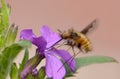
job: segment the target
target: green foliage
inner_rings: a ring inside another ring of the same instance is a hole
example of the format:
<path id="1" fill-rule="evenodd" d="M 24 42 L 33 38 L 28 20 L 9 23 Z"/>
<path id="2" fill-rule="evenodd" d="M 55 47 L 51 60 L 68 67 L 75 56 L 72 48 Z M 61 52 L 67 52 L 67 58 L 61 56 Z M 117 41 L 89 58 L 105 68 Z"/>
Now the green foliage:
<path id="1" fill-rule="evenodd" d="M 17 26 L 14 24 L 12 24 L 9 28 L 6 34 L 5 41 L 5 46 L 11 45 L 11 44 L 15 42 L 13 41 L 15 41 L 18 30 L 18 26 Z"/>
<path id="2" fill-rule="evenodd" d="M 27 48 L 25 49 L 25 53 L 22 61 L 20 65 L 19 72 L 21 72 L 24 67 L 24 66 L 28 60 L 29 58 L 29 52 Z"/>
<path id="3" fill-rule="evenodd" d="M 25 65 L 29 58 L 29 52 L 27 48 L 25 49 L 25 53 L 21 63 L 19 66 L 18 73 L 19 74 L 17 78 L 18 79 L 20 79 L 20 74 L 22 70 L 23 70 Z"/>
<path id="4" fill-rule="evenodd" d="M 28 60 L 29 56 L 29 53 L 27 48 L 26 47 L 23 59 L 21 63 L 20 65 L 19 63 L 19 68 L 17 67 L 15 63 L 14 62 L 12 66 L 14 66 L 10 69 L 12 69 L 10 73 L 10 79 L 20 79 L 20 74 L 24 67 L 24 66 Z M 19 42 L 21 45 L 22 40 L 21 42 Z M 22 44 L 24 44 L 23 42 Z M 25 45 L 26 45 L 26 44 L 25 43 Z"/>
<path id="5" fill-rule="evenodd" d="M 10 79 L 18 79 L 18 74 L 19 76 L 18 69 L 16 63 L 13 63 L 11 69 L 10 75 Z"/>
<path id="6" fill-rule="evenodd" d="M 9 17 L 11 9 L 9 5 L 6 5 L 5 1 L 4 0 L 0 0 L 2 7 L 0 9 L 0 28 L 1 26 L 0 31 L 2 31 L 8 28 L 9 24 Z"/>
<path id="7" fill-rule="evenodd" d="M 19 45 L 25 48 L 31 47 L 31 45 L 32 45 L 30 41 L 24 40 L 22 40 L 18 42 Z M 27 50 L 26 51 L 27 53 Z"/>
<path id="8" fill-rule="evenodd" d="M 30 74 L 29 74 L 26 79 L 38 79 L 34 77 Z"/>
<path id="9" fill-rule="evenodd" d="M 7 32 L 9 25 L 9 20 L 10 10 L 10 6 L 8 6 L 6 5 L 4 0 L 0 0 L 1 5 L 2 5 L 0 9 L 0 50 L 4 47 L 5 43 L 6 32 Z"/>
<path id="10" fill-rule="evenodd" d="M 82 57 L 74 59 L 76 60 L 76 65 L 77 69 L 75 70 L 77 70 L 82 67 L 83 67 L 94 64 L 100 64 L 104 63 L 117 62 L 114 58 L 106 56 L 89 56 L 85 57 Z M 73 74 L 68 67 L 69 66 L 65 66 L 67 70 L 67 75 L 65 76 L 69 77 L 73 76 Z"/>
<path id="11" fill-rule="evenodd" d="M 38 78 L 40 79 L 44 79 L 46 75 L 45 71 L 45 67 L 41 67 L 39 70 Z"/>
<path id="12" fill-rule="evenodd" d="M 5 48 L 0 55 L 0 75 L 1 79 L 5 79 L 9 72 L 10 72 L 12 64 L 13 64 L 13 61 L 14 59 L 24 47 L 26 47 L 25 41 L 21 41 L 18 43 L 13 44 L 8 47 Z M 25 43 L 22 43 L 23 42 Z M 30 45 L 30 44 L 29 43 L 29 45 Z"/>
<path id="13" fill-rule="evenodd" d="M 0 75 L 2 79 L 6 79 L 5 78 L 7 75 L 11 67 L 12 63 L 13 60 L 22 49 L 22 47 L 21 46 L 17 44 L 14 44 L 9 47 L 6 47 L 2 53 L 2 55 L 0 59 L 0 65 L 1 63 L 0 68 L 1 72 L 0 70 Z"/>
<path id="14" fill-rule="evenodd" d="M 37 75 L 33 75 L 30 73 L 27 78 L 28 79 L 44 79 L 46 75 L 45 72 L 45 67 L 41 67 L 39 70 Z"/>
<path id="15" fill-rule="evenodd" d="M 32 69 L 36 67 L 43 58 L 44 57 L 40 58 L 42 57 L 38 55 L 36 55 L 30 59 L 28 61 L 29 55 L 29 53 L 27 48 L 26 48 L 24 56 L 22 61 L 20 65 L 19 64 L 19 68 L 18 69 L 16 65 L 16 71 L 17 72 L 11 72 L 14 71 L 15 71 L 15 67 L 14 70 L 12 67 L 13 70 L 12 69 L 10 74 L 11 79 L 21 79 L 20 76 L 21 71 L 26 67 L 29 69 L 30 68 L 31 69 L 32 67 Z M 46 77 L 45 71 L 45 67 L 41 67 L 40 70 L 39 70 L 37 75 L 32 75 L 32 72 L 28 74 L 27 79 L 44 79 L 45 75 Z M 22 41 L 18 43 L 21 45 L 22 47 L 23 45 L 20 44 L 22 44 L 27 45 Z M 14 62 L 13 65 L 14 67 Z M 27 42 L 28 42 L 28 41 L 27 40 Z M 29 45 L 29 44 L 28 43 L 28 45 Z M 25 47 L 26 46 L 24 46 L 24 47 Z M 17 74 L 16 75 L 16 73 L 17 73 Z"/>
<path id="16" fill-rule="evenodd" d="M 93 64 L 97 64 L 106 63 L 117 62 L 114 58 L 106 56 L 90 56 L 86 57 L 76 58 L 77 69 L 79 69 L 81 67 L 87 66 Z"/>

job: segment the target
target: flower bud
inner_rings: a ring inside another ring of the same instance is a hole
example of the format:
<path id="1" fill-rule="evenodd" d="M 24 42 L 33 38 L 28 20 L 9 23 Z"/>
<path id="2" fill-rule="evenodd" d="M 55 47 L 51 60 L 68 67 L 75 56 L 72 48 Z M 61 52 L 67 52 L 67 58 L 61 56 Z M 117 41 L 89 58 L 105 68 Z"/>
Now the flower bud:
<path id="1" fill-rule="evenodd" d="M 44 57 L 43 55 L 37 54 L 35 56 L 28 60 L 28 61 L 25 66 L 20 75 L 21 79 L 26 79 L 27 76 L 31 73 L 32 73 L 32 70 L 34 70 Z"/>

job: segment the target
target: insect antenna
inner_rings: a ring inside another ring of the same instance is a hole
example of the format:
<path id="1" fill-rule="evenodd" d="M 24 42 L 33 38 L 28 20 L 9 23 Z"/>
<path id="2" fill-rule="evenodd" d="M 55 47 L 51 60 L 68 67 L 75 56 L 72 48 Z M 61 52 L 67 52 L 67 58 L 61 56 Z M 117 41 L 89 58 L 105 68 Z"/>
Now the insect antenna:
<path id="1" fill-rule="evenodd" d="M 59 29 L 56 30 L 60 33 L 61 33 L 63 32 Z"/>
<path id="2" fill-rule="evenodd" d="M 60 35 L 62 35 L 66 32 L 64 31 L 62 31 L 59 29 L 56 30 L 58 31 Z"/>

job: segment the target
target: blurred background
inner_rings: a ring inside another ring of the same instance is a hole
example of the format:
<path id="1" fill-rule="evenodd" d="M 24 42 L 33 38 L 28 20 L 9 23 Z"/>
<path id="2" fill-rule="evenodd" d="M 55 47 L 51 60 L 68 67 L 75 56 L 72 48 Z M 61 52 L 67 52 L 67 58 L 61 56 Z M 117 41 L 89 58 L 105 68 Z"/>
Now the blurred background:
<path id="1" fill-rule="evenodd" d="M 120 4 L 119 6 L 120 1 L 118 0 L 71 0 L 6 0 L 6 2 L 10 4 L 12 8 L 12 11 L 10 19 L 11 19 L 11 23 L 14 23 L 18 25 L 19 27 L 19 32 L 23 29 L 28 28 L 29 28 L 33 29 L 35 34 L 39 35 L 39 30 L 42 26 L 43 25 L 48 25 L 52 30 L 57 32 L 57 29 L 66 30 L 72 27 L 78 31 L 80 31 L 87 25 L 92 21 L 97 18 L 99 22 L 97 29 L 96 29 L 88 35 L 92 43 L 93 47 L 93 51 L 86 55 L 87 54 L 80 54 L 77 56 L 97 55 L 101 55 L 113 57 L 120 62 L 120 15 L 120 8 L 119 10 Z M 120 64 L 118 63 L 107 63 L 105 64 L 98 64 L 92 65 L 85 67 L 79 69 L 77 75 L 76 73 L 76 77 L 68 78 L 71 79 L 120 79 Z M 23 52 L 19 54 L 15 61 L 20 62 L 20 61 L 23 56 L 24 52 Z M 30 49 L 30 54 L 31 58 L 33 56 L 35 51 L 35 47 L 33 45 L 33 49 Z M 18 35 L 17 40 L 19 40 L 19 33 Z"/>

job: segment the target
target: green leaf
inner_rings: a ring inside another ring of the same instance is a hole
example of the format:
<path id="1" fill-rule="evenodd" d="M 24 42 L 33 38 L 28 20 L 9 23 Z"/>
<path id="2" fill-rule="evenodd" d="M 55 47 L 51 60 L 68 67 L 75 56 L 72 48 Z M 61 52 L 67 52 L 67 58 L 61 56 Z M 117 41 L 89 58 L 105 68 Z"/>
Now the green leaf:
<path id="1" fill-rule="evenodd" d="M 28 74 L 27 79 L 45 79 L 46 74 L 45 73 L 45 67 L 41 67 L 38 72 L 38 74 L 34 75 L 31 74 L 33 73 L 29 73 L 29 76 Z"/>
<path id="2" fill-rule="evenodd" d="M 0 59 L 0 65 L 1 63 L 0 68 L 1 72 L 0 70 L 0 75 L 1 79 L 5 79 L 7 75 L 10 70 L 11 66 L 13 62 L 13 60 L 18 54 L 22 49 L 22 47 L 21 46 L 17 44 L 14 44 L 10 46 L 5 48 L 2 53 L 2 55 Z"/>
<path id="3" fill-rule="evenodd" d="M 5 40 L 7 29 L 8 31 L 9 23 L 9 19 L 10 11 L 11 9 L 9 5 L 6 5 L 4 0 L 0 0 L 1 7 L 0 8 L 0 52 L 2 50 L 5 44 Z"/>
<path id="4" fill-rule="evenodd" d="M 0 1 L 2 5 L 2 7 L 0 9 L 0 17 L 1 15 L 0 22 L 0 27 L 1 27 L 0 31 L 8 28 L 9 24 L 9 20 L 10 10 L 10 6 L 8 6 L 6 5 L 4 0 L 0 0 Z"/>
<path id="5" fill-rule="evenodd" d="M 66 74 L 65 77 L 73 77 L 74 76 L 73 72 L 72 72 L 67 64 L 64 65 L 64 66 L 66 70 Z M 62 59 L 62 63 L 64 64 L 65 63 Z"/>
<path id="6" fill-rule="evenodd" d="M 117 62 L 114 58 L 106 56 L 89 56 L 85 57 L 82 57 L 74 59 L 76 60 L 76 70 L 77 70 L 82 67 L 83 67 L 94 64 L 101 64 L 106 63 Z M 65 65 L 65 67 L 67 71 L 66 77 L 69 77 L 74 76 L 73 73 L 72 73 L 67 65 Z"/>
<path id="7" fill-rule="evenodd" d="M 38 78 L 40 79 L 44 79 L 46 75 L 45 71 L 45 67 L 41 67 L 39 70 Z"/>
<path id="8" fill-rule="evenodd" d="M 21 72 L 25 65 L 28 60 L 29 56 L 29 52 L 27 48 L 26 47 L 25 52 L 21 65 L 20 63 L 20 67 L 19 71 Z"/>
<path id="9" fill-rule="evenodd" d="M 13 63 L 12 66 L 10 74 L 10 79 L 18 79 L 18 74 L 19 76 L 18 72 L 18 69 L 16 63 Z"/>
<path id="10" fill-rule="evenodd" d="M 18 66 L 20 66 L 19 69 L 19 75 L 18 79 L 20 79 L 20 74 L 22 70 L 23 70 L 25 65 L 29 58 L 29 52 L 27 47 L 25 50 L 25 53 L 22 61 L 20 65 Z"/>
<path id="11" fill-rule="evenodd" d="M 53 79 L 51 78 L 45 78 L 48 79 Z"/>
<path id="12" fill-rule="evenodd" d="M 1 79 L 5 79 L 10 71 L 12 64 L 14 59 L 24 47 L 27 47 L 31 44 L 23 44 L 23 42 L 26 43 L 26 41 L 19 41 L 18 43 L 14 44 L 13 44 L 10 46 L 5 48 L 0 55 L 0 77 Z M 28 42 L 27 41 L 27 43 L 28 43 Z"/>
<path id="13" fill-rule="evenodd" d="M 26 40 L 20 40 L 18 43 L 19 45 L 25 48 L 31 47 L 31 45 L 32 45 L 30 41 Z"/>
<path id="14" fill-rule="evenodd" d="M 5 41 L 5 46 L 11 45 L 11 44 L 15 42 L 13 41 L 15 41 L 18 30 L 18 26 L 17 26 L 14 24 L 12 24 L 9 28 L 6 34 Z"/>
<path id="15" fill-rule="evenodd" d="M 87 66 L 93 64 L 99 64 L 106 63 L 117 62 L 114 58 L 106 56 L 90 56 L 86 57 L 76 58 L 77 69 L 81 67 Z"/>
<path id="16" fill-rule="evenodd" d="M 0 35 L 0 53 L 4 47 L 5 42 L 5 38 L 4 35 Z"/>
<path id="17" fill-rule="evenodd" d="M 14 29 L 12 33 L 11 42 L 12 43 L 14 43 L 18 32 L 18 26 L 16 25 L 14 25 Z"/>
<path id="18" fill-rule="evenodd" d="M 33 77 L 32 74 L 29 74 L 26 79 L 37 79 Z"/>
<path id="19" fill-rule="evenodd" d="M 18 71 L 19 74 L 17 79 L 21 79 L 20 76 L 21 71 L 23 70 L 25 65 L 29 58 L 29 52 L 27 47 L 25 50 L 24 56 L 20 65 L 19 66 L 19 73 Z"/>

